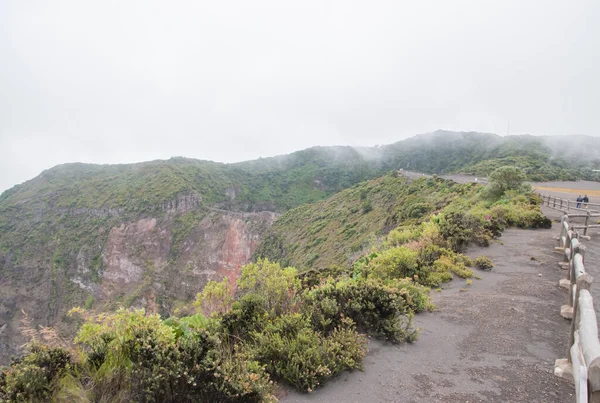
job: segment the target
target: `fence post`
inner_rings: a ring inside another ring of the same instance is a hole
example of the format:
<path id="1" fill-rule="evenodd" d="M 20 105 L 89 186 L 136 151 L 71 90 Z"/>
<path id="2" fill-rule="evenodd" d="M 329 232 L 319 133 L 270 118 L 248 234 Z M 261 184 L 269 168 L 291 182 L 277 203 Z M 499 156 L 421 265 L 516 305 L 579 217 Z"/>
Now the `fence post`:
<path id="1" fill-rule="evenodd" d="M 588 379 L 587 368 L 585 365 L 585 360 L 582 354 L 578 331 L 576 330 L 573 345 L 570 350 L 569 358 L 571 359 L 573 376 L 576 392 L 576 402 L 585 402 L 588 398 L 588 389 L 587 385 Z"/>
<path id="2" fill-rule="evenodd" d="M 579 319 L 579 324 L 578 329 L 581 348 L 587 368 L 588 378 L 588 401 L 592 402 L 596 402 L 600 401 L 600 343 L 598 339 L 598 328 L 596 315 L 593 304 L 593 299 L 588 290 L 581 290 L 578 309 Z"/>
<path id="3" fill-rule="evenodd" d="M 577 279 L 576 284 L 576 290 L 575 297 L 573 301 L 573 319 L 571 323 L 571 327 L 569 343 L 569 349 L 573 345 L 574 341 L 574 334 L 577 329 L 579 325 L 578 304 L 579 297 L 581 290 L 590 290 L 591 283 L 593 282 L 593 277 L 587 273 L 584 273 Z M 568 357 L 569 363 L 571 362 L 570 354 Z"/>
<path id="4" fill-rule="evenodd" d="M 568 274 L 567 276 L 568 280 L 567 284 L 568 290 L 568 297 L 567 304 L 561 306 L 560 311 L 561 316 L 566 319 L 572 319 L 576 317 L 575 303 L 574 299 L 577 293 L 577 278 L 580 270 L 584 270 L 581 264 L 577 264 L 580 259 L 577 257 L 579 253 L 579 246 L 578 242 L 569 241 L 569 247 L 565 247 L 564 255 L 568 262 Z"/>
<path id="5" fill-rule="evenodd" d="M 587 211 L 587 215 L 585 219 L 585 226 L 583 234 L 585 237 L 587 234 L 588 227 L 588 223 L 590 216 L 590 211 Z"/>
<path id="6" fill-rule="evenodd" d="M 570 241 L 569 231 L 568 226 L 569 228 L 568 220 L 568 215 L 564 214 L 561 218 L 561 231 L 558 239 L 559 241 L 559 246 L 555 248 L 555 250 L 559 251 L 564 251 L 565 248 L 567 248 L 567 242 L 568 240 L 570 245 Z"/>

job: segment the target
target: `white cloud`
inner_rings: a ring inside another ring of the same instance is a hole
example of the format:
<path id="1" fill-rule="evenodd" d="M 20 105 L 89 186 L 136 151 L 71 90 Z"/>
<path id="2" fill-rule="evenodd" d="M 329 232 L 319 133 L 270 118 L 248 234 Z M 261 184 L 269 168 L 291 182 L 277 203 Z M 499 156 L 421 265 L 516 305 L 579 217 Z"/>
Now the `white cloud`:
<path id="1" fill-rule="evenodd" d="M 222 161 L 235 161 L 284 153 L 314 145 L 368 145 L 389 143 L 411 135 L 439 128 L 504 133 L 510 120 L 511 133 L 600 135 L 600 77 L 600 26 L 600 1 L 533 1 L 505 0 L 501 2 L 467 1 L 263 1 L 107 1 L 103 2 L 3 0 L 0 7 L 0 191 L 38 174 L 41 170 L 63 162 L 78 161 L 104 163 L 141 161 L 178 155 Z"/>

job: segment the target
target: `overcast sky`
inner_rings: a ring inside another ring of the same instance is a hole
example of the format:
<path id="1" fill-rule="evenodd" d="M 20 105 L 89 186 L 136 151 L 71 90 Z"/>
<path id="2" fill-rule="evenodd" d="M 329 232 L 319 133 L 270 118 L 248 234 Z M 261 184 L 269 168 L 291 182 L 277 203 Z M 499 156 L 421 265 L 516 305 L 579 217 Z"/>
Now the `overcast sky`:
<path id="1" fill-rule="evenodd" d="M 55 164 L 77 161 L 100 163 L 132 162 L 180 156 L 229 162 L 281 154 L 315 145 L 365 145 L 384 144 L 436 129 L 469 130 L 506 134 L 510 122 L 510 133 L 600 135 L 600 0 L 406 1 L 246 0 L 234 1 L 120 1 L 0 0 L 0 191 L 31 178 Z"/>

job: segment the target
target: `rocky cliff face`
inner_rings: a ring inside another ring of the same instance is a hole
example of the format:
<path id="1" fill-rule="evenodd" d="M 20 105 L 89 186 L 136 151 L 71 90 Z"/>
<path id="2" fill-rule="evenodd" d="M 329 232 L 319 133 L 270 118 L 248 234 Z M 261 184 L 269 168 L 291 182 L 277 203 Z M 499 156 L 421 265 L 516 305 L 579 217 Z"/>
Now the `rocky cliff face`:
<path id="1" fill-rule="evenodd" d="M 94 239 L 94 243 L 86 242 L 77 249 L 64 254 L 59 258 L 53 256 L 61 240 L 57 237 L 49 244 L 38 246 L 37 252 L 13 264 L 11 256 L 3 256 L 0 278 L 0 363 L 6 363 L 25 341 L 19 331 L 19 326 L 24 310 L 36 324 L 53 326 L 65 333 L 73 332 L 75 325 L 65 314 L 72 306 L 85 305 L 94 310 L 114 309 L 118 306 L 144 307 L 148 311 L 169 315 L 176 308 L 190 302 L 209 280 L 219 280 L 227 276 L 233 281 L 239 276 L 242 265 L 249 262 L 255 249 L 276 218 L 276 213 L 266 211 L 242 213 L 203 207 L 195 195 L 183 195 L 157 208 L 155 214 L 125 220 L 118 210 L 74 209 L 60 212 L 82 222 L 93 222 L 100 217 L 104 225 L 90 226 L 96 233 L 88 239 Z"/>

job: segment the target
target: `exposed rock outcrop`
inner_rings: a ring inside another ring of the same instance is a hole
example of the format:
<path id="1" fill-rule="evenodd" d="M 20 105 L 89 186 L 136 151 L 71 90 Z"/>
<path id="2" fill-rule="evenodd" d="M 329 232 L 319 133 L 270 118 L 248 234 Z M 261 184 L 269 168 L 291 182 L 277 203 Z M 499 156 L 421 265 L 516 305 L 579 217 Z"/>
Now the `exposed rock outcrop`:
<path id="1" fill-rule="evenodd" d="M 41 245 L 32 256 L 15 264 L 11 263 L 10 254 L 0 256 L 0 363 L 7 363 L 11 355 L 19 352 L 19 346 L 26 342 L 19 330 L 22 308 L 36 324 L 53 326 L 66 334 L 72 333 L 76 327 L 65 314 L 73 306 L 84 305 L 97 310 L 113 309 L 120 305 L 141 307 L 169 316 L 174 308 L 190 302 L 210 279 L 219 280 L 226 276 L 234 283 L 243 265 L 249 262 L 256 247 L 273 223 L 277 215 L 272 212 L 246 213 L 203 207 L 201 197 L 196 194 L 183 194 L 153 210 L 152 214 L 128 220 L 120 209 L 60 209 L 61 215 L 76 216 L 94 228 L 96 243 L 83 246 L 69 257 L 59 260 L 52 256 L 57 244 L 66 241 L 56 238 L 52 244 Z M 106 223 L 114 223 L 107 227 L 92 225 L 98 219 L 104 219 Z"/>

